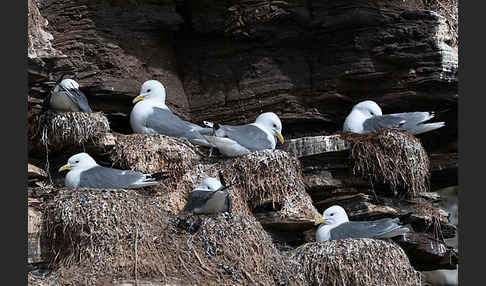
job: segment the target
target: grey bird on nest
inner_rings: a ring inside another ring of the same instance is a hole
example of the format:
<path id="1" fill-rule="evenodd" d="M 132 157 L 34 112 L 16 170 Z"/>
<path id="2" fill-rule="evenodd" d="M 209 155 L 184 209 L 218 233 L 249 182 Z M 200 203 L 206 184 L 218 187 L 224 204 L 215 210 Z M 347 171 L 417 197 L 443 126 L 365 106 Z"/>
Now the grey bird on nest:
<path id="1" fill-rule="evenodd" d="M 63 75 L 60 79 L 57 84 L 47 97 L 45 106 L 52 110 L 56 111 L 67 112 L 92 112 L 87 99 L 84 93 L 79 90 L 79 84 L 75 80 L 71 79 L 61 79 L 65 76 Z"/>
<path id="2" fill-rule="evenodd" d="M 340 206 L 336 205 L 328 208 L 324 211 L 323 216 L 315 221 L 315 224 L 319 226 L 316 232 L 316 240 L 317 242 L 350 238 L 389 238 L 402 235 L 407 232 L 409 232 L 409 228 L 401 226 L 399 218 L 387 218 L 371 221 L 349 221 L 348 217 L 345 210 Z"/>
<path id="3" fill-rule="evenodd" d="M 194 144 L 209 147 L 213 146 L 199 133 L 210 128 L 205 128 L 193 123 L 181 119 L 170 110 L 165 103 L 166 99 L 166 91 L 163 84 L 156 80 L 148 80 L 142 84 L 139 95 L 133 99 L 134 106 L 130 115 L 130 124 L 134 133 L 147 134 L 159 134 L 186 139 Z"/>
<path id="4" fill-rule="evenodd" d="M 158 184 L 160 180 L 167 178 L 167 172 L 161 172 L 150 174 L 145 174 L 141 172 L 129 170 L 123 170 L 105 167 L 98 165 L 94 159 L 87 153 L 79 153 L 70 157 L 67 164 L 59 168 L 59 173 L 65 170 L 69 170 L 65 178 L 65 186 L 72 188 L 113 188 L 134 189 Z"/>
<path id="5" fill-rule="evenodd" d="M 205 121 L 204 124 L 214 129 L 210 132 L 202 132 L 205 138 L 219 150 L 224 155 L 230 157 L 234 157 L 246 154 L 251 152 L 268 149 L 275 149 L 277 142 L 277 138 L 283 145 L 284 139 L 281 134 L 282 130 L 282 124 L 280 119 L 274 112 L 266 112 L 259 115 L 253 123 L 241 125 L 224 125 Z"/>
<path id="6" fill-rule="evenodd" d="M 196 214 L 214 214 L 222 212 L 227 212 L 232 213 L 232 201 L 228 189 L 231 185 L 227 185 L 223 177 L 222 172 L 219 173 L 220 180 L 210 177 L 203 180 L 189 195 L 183 211 L 186 212 L 190 211 Z"/>
<path id="7" fill-rule="evenodd" d="M 361 134 L 372 132 L 382 128 L 388 128 L 392 129 L 405 130 L 415 135 L 431 131 L 445 126 L 445 122 L 424 123 L 435 117 L 434 112 L 409 112 L 389 114 L 383 115 L 381 108 L 373 101 L 367 100 L 359 103 L 354 106 L 350 113 L 346 118 L 343 127 L 343 131 L 348 131 Z"/>

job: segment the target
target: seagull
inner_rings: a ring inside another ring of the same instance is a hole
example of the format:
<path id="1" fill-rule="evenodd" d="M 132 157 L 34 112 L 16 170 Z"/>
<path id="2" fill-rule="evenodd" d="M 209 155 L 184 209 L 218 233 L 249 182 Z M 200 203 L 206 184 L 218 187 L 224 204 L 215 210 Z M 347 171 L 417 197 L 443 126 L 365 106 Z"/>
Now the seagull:
<path id="1" fill-rule="evenodd" d="M 389 238 L 402 235 L 410 230 L 406 227 L 402 227 L 399 223 L 399 218 L 386 218 L 373 221 L 349 221 L 346 211 L 340 206 L 335 205 L 326 209 L 323 214 L 322 218 L 315 220 L 315 224 L 319 226 L 316 232 L 316 240 L 317 242 L 350 238 Z"/>
<path id="2" fill-rule="evenodd" d="M 73 112 L 77 112 L 81 111 L 86 112 L 92 112 L 87 99 L 83 92 L 79 91 L 79 84 L 72 79 L 63 79 L 51 92 L 48 98 L 48 104 L 49 108 L 56 111 Z"/>
<path id="3" fill-rule="evenodd" d="M 148 80 L 143 83 L 141 87 L 140 94 L 132 101 L 135 105 L 132 110 L 130 116 L 130 123 L 132 128 L 135 133 L 148 134 L 160 134 L 187 139 L 192 143 L 208 147 L 212 146 L 198 131 L 210 130 L 210 128 L 205 128 L 193 123 L 182 120 L 171 111 L 165 104 L 166 94 L 165 88 L 163 84 L 156 80 Z"/>
<path id="4" fill-rule="evenodd" d="M 150 174 L 145 174 L 137 171 L 127 170 L 122 170 L 100 166 L 96 162 L 88 153 L 79 153 L 70 157 L 67 164 L 60 167 L 59 172 L 66 170 L 69 170 L 65 178 L 65 185 L 70 188 L 126 188 L 131 189 L 154 185 L 159 183 L 158 180 L 164 179 L 167 177 L 166 172 L 162 172 Z"/>
<path id="5" fill-rule="evenodd" d="M 220 171 L 220 180 L 212 177 L 205 178 L 189 195 L 188 199 L 183 211 L 191 211 L 196 214 L 213 214 L 221 212 L 232 212 L 232 201 L 228 189 L 229 185 L 222 185 L 221 182 L 225 183 L 222 179 L 222 175 Z"/>
<path id="6" fill-rule="evenodd" d="M 445 126 L 445 122 L 427 123 L 423 123 L 435 117 L 434 112 L 410 112 L 382 115 L 381 108 L 373 101 L 367 100 L 359 103 L 354 106 L 350 114 L 346 118 L 344 123 L 343 130 L 361 134 L 372 132 L 380 128 L 388 128 L 408 131 L 412 134 L 419 134 L 434 130 Z"/>
<path id="7" fill-rule="evenodd" d="M 213 125 L 213 134 L 209 135 L 207 132 L 203 132 L 205 138 L 219 150 L 224 155 L 230 157 L 238 156 L 255 151 L 267 149 L 275 149 L 276 145 L 276 138 L 282 143 L 284 143 L 284 139 L 281 134 L 282 128 L 282 124 L 278 116 L 272 112 L 267 112 L 259 115 L 256 119 L 254 123 L 234 126 L 230 125 L 219 125 L 208 122 L 204 123 L 209 126 Z"/>

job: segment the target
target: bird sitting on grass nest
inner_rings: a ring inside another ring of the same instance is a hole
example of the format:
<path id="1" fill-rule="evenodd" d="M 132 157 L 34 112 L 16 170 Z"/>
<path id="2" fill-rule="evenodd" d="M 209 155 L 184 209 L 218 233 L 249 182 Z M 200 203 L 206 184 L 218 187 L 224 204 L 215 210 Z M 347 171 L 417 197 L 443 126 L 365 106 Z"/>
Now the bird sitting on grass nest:
<path id="1" fill-rule="evenodd" d="M 205 132 L 203 133 L 204 137 L 220 151 L 224 155 L 230 157 L 234 157 L 246 154 L 255 151 L 270 149 L 275 149 L 277 143 L 276 138 L 283 144 L 285 140 L 281 134 L 282 130 L 282 124 L 280 119 L 274 112 L 266 112 L 259 115 L 256 119 L 254 123 L 234 126 L 230 125 L 221 125 L 210 122 L 203 122 L 208 126 L 213 128 L 211 133 Z"/>
<path id="2" fill-rule="evenodd" d="M 316 240 L 317 242 L 350 238 L 390 238 L 402 235 L 407 232 L 409 232 L 409 229 L 400 225 L 399 218 L 386 218 L 373 221 L 349 221 L 348 217 L 345 210 L 340 206 L 336 205 L 328 208 L 324 211 L 322 218 L 315 220 L 315 224 L 320 226 L 316 232 Z"/>
<path id="3" fill-rule="evenodd" d="M 166 99 L 166 92 L 163 84 L 156 80 L 148 80 L 142 84 L 139 95 L 133 99 L 134 106 L 130 115 L 130 125 L 135 133 L 144 134 L 159 134 L 186 139 L 194 144 L 208 147 L 212 146 L 199 132 L 210 128 L 205 128 L 198 125 L 181 119 L 170 110 L 165 103 Z"/>
<path id="4" fill-rule="evenodd" d="M 361 134 L 372 132 L 382 128 L 388 128 L 392 129 L 405 130 L 415 135 L 431 131 L 445 126 L 445 122 L 424 123 L 436 116 L 431 112 L 408 112 L 383 115 L 381 109 L 374 101 L 366 100 L 355 105 L 350 113 L 346 118 L 343 127 L 343 131 L 348 131 Z"/>
<path id="5" fill-rule="evenodd" d="M 222 212 L 232 213 L 232 201 L 228 189 L 231 185 L 227 185 L 221 172 L 219 174 L 220 180 L 210 177 L 204 179 L 189 195 L 185 206 L 183 212 L 191 211 L 196 214 L 214 214 Z"/>
<path id="6" fill-rule="evenodd" d="M 64 79 L 58 83 L 48 96 L 46 100 L 47 105 L 49 109 L 56 111 L 65 112 L 92 112 L 87 99 L 84 93 L 79 90 L 79 84 L 75 80 L 71 79 Z"/>
<path id="7" fill-rule="evenodd" d="M 137 171 L 127 170 L 122 170 L 100 166 L 96 162 L 88 153 L 79 153 L 70 157 L 67 164 L 59 168 L 59 172 L 66 170 L 69 170 L 65 178 L 65 186 L 72 188 L 96 188 L 131 189 L 140 188 L 157 184 L 159 180 L 167 178 L 167 172 L 161 172 L 150 174 L 145 174 Z"/>

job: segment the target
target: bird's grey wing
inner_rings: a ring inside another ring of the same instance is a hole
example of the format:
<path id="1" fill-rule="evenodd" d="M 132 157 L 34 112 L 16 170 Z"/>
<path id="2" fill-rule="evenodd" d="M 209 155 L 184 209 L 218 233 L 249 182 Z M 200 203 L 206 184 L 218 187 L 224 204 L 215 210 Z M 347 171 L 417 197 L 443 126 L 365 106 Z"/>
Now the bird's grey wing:
<path id="1" fill-rule="evenodd" d="M 384 218 L 386 219 L 382 219 L 373 221 L 352 221 L 344 223 L 330 230 L 330 239 L 335 240 L 335 239 L 356 238 L 371 238 L 376 237 L 400 227 L 397 223 L 397 219 Z"/>
<path id="2" fill-rule="evenodd" d="M 198 139 L 204 142 L 208 142 L 197 130 L 198 128 L 203 129 L 201 126 L 185 121 L 181 119 L 170 111 L 171 110 L 155 107 L 154 107 L 153 113 L 147 118 L 146 123 L 146 127 L 150 128 L 156 131 L 157 133 L 175 137 L 182 137 L 188 139 Z"/>
<path id="3" fill-rule="evenodd" d="M 380 128 L 388 128 L 406 130 L 412 131 L 417 128 L 417 125 L 422 123 L 434 117 L 434 115 L 428 112 L 406 112 L 404 113 L 400 113 L 390 114 L 378 116 L 374 116 L 366 120 L 363 125 L 365 131 L 373 131 Z"/>
<path id="4" fill-rule="evenodd" d="M 98 188 L 129 188 L 132 184 L 145 178 L 145 175 L 140 172 L 128 170 L 122 170 L 104 167 L 100 166 L 97 166 L 92 168 L 85 171 L 81 172 L 80 177 L 79 187 Z"/>
<path id="5" fill-rule="evenodd" d="M 216 191 L 197 191 L 197 190 L 191 192 L 188 197 L 187 202 L 184 208 L 185 211 L 190 211 L 196 208 L 199 208 L 205 205 L 205 204 L 213 195 Z"/>
<path id="6" fill-rule="evenodd" d="M 385 128 L 398 129 L 402 127 L 406 122 L 406 120 L 402 118 L 394 116 L 387 115 L 384 115 L 380 116 L 374 116 L 365 120 L 363 123 L 363 128 L 365 132 L 371 132 L 381 128 Z"/>
<path id="7" fill-rule="evenodd" d="M 81 110 L 85 112 L 92 112 L 92 110 L 89 105 L 86 97 L 83 92 L 82 93 L 79 89 L 71 88 L 66 88 L 61 85 L 60 84 L 61 87 L 65 92 L 68 97 L 77 105 L 78 105 Z"/>
<path id="8" fill-rule="evenodd" d="M 247 124 L 245 125 L 232 126 L 230 125 L 221 125 L 219 132 L 223 131 L 224 136 L 237 142 L 244 147 L 251 151 L 263 150 L 272 148 L 272 142 L 269 141 L 266 133 L 262 130 L 254 125 Z"/>

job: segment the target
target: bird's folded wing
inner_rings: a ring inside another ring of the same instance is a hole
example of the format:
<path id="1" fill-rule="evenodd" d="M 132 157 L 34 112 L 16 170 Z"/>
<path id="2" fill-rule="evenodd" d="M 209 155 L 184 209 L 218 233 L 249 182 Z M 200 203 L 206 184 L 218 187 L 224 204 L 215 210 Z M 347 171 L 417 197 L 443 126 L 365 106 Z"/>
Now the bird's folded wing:
<path id="1" fill-rule="evenodd" d="M 204 206 L 207 201 L 213 196 L 216 191 L 196 191 L 198 190 L 191 192 L 188 197 L 186 205 L 183 210 L 191 210 Z"/>
<path id="2" fill-rule="evenodd" d="M 69 88 L 65 88 L 61 86 L 64 91 L 65 91 L 67 95 L 82 111 L 87 112 L 92 112 L 92 110 L 89 105 L 86 97 L 83 92 L 82 93 L 79 89 Z"/>
<path id="3" fill-rule="evenodd" d="M 80 178 L 79 187 L 104 188 L 127 188 L 131 186 L 135 183 L 145 181 L 145 175 L 141 173 L 136 171 L 126 170 L 121 170 L 99 166 L 97 166 L 88 170 L 81 172 Z"/>
<path id="4" fill-rule="evenodd" d="M 419 124 L 423 123 L 428 120 L 434 117 L 434 115 L 428 112 L 406 112 L 404 113 L 400 113 L 390 114 L 379 116 L 374 116 L 364 121 L 363 126 L 365 131 L 372 131 L 381 128 L 386 128 L 399 129 L 412 130 Z"/>
<path id="5" fill-rule="evenodd" d="M 330 230 L 330 235 L 331 239 L 359 238 L 369 238 L 376 237 L 400 227 L 397 223 L 396 220 L 387 218 L 374 221 L 352 221 L 344 223 Z"/>
<path id="6" fill-rule="evenodd" d="M 237 142 L 242 146 L 246 148 L 251 151 L 263 150 L 272 148 L 272 145 L 267 136 L 265 132 L 259 128 L 253 125 L 248 124 L 246 125 L 240 125 L 236 126 L 226 125 L 221 125 L 220 129 L 216 132 L 223 131 L 224 136 Z"/>
<path id="7" fill-rule="evenodd" d="M 152 129 L 157 132 L 157 133 L 175 137 L 181 137 L 189 139 L 200 139 L 205 142 L 206 140 L 197 130 L 198 128 L 203 129 L 201 126 L 185 121 L 181 119 L 170 111 L 171 110 L 155 107 L 154 106 L 153 111 L 148 117 L 146 121 L 146 127 Z"/>

